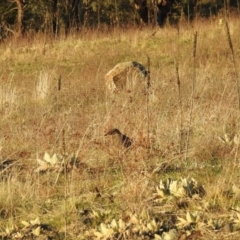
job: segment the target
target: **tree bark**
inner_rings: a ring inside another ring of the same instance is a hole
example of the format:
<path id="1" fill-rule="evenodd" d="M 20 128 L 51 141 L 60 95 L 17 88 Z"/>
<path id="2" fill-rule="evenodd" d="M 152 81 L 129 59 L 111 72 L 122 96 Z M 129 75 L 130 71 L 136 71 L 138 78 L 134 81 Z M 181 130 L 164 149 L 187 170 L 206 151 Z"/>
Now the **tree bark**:
<path id="1" fill-rule="evenodd" d="M 80 29 L 80 21 L 79 12 L 80 0 L 73 0 L 72 4 L 73 20 L 73 24 L 77 31 Z"/>
<path id="2" fill-rule="evenodd" d="M 23 24 L 23 18 L 24 14 L 23 7 L 23 1 L 21 0 L 14 0 L 17 5 L 17 26 L 16 37 L 22 37 L 24 31 Z"/>
<path id="3" fill-rule="evenodd" d="M 58 18 L 59 18 L 58 13 L 58 0 L 53 0 L 52 7 L 52 28 L 53 28 L 52 30 L 54 35 L 57 36 L 59 33 Z"/>

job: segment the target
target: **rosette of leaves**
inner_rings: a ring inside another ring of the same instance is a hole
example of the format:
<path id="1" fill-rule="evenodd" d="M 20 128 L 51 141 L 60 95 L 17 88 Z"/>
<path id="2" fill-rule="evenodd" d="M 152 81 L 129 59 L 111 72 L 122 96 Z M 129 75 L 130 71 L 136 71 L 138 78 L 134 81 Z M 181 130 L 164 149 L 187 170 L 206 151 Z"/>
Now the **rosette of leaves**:
<path id="1" fill-rule="evenodd" d="M 226 133 L 225 132 L 223 136 L 218 136 L 218 139 L 223 143 L 229 145 L 229 146 L 233 144 L 234 137 L 230 136 L 228 136 L 230 135 Z"/>
<path id="2" fill-rule="evenodd" d="M 44 159 L 37 159 L 38 167 L 35 171 L 36 172 L 44 172 L 48 170 L 57 170 L 61 166 L 62 160 L 61 158 L 56 155 L 58 154 L 54 154 L 51 156 L 46 152 L 45 151 L 43 158 Z"/>
<path id="3" fill-rule="evenodd" d="M 91 221 L 93 225 L 98 225 L 103 222 L 107 222 L 111 220 L 113 218 L 113 214 L 111 210 L 104 210 L 98 211 L 92 210 L 90 214 Z"/>
<path id="4" fill-rule="evenodd" d="M 218 139 L 227 146 L 232 148 L 231 153 L 232 154 L 237 153 L 238 148 L 240 143 L 240 135 L 238 134 L 232 134 L 230 137 L 230 134 L 225 133 L 224 136 L 218 136 Z"/>
<path id="5" fill-rule="evenodd" d="M 226 223 L 226 219 L 222 218 L 216 219 L 213 219 L 211 218 L 207 220 L 206 223 L 207 227 L 208 227 L 214 230 L 219 230 L 224 227 Z"/>
<path id="6" fill-rule="evenodd" d="M 193 178 L 182 178 L 178 180 L 174 180 L 169 178 L 169 179 L 164 180 L 160 180 L 160 184 L 158 185 L 156 189 L 157 193 L 154 194 L 156 203 L 157 202 L 162 202 L 171 196 L 178 198 L 184 198 L 188 197 L 190 198 L 194 197 L 198 197 L 202 198 L 205 194 L 205 191 L 203 187 Z"/>
<path id="7" fill-rule="evenodd" d="M 234 212 L 231 217 L 229 221 L 229 225 L 230 229 L 232 232 L 237 231 L 239 231 L 240 229 L 240 207 L 236 206 L 238 207 L 236 207 L 231 210 L 234 210 Z"/>
<path id="8" fill-rule="evenodd" d="M 202 217 L 201 213 L 197 212 L 187 212 L 185 218 L 177 217 L 178 221 L 178 223 L 176 224 L 179 229 L 191 230 L 194 229 L 199 229 L 204 226 L 205 226 L 205 224 Z"/>
<path id="9" fill-rule="evenodd" d="M 44 172 L 48 170 L 60 170 L 60 172 L 65 169 L 69 170 L 75 168 L 79 168 L 84 167 L 82 168 L 87 168 L 89 167 L 85 164 L 80 162 L 81 161 L 77 158 L 76 158 L 74 154 L 70 154 L 69 156 L 65 156 L 57 155 L 56 153 L 51 156 L 49 153 L 45 152 L 43 158 L 44 159 L 37 159 L 38 167 L 35 171 L 36 172 Z"/>
<path id="10" fill-rule="evenodd" d="M 194 232 L 203 233 L 209 233 L 209 229 L 216 231 L 217 231 L 224 227 L 226 223 L 226 219 L 222 218 L 218 218 L 216 219 L 212 218 L 208 219 L 206 218 L 207 216 L 203 217 L 205 216 L 200 212 L 196 211 L 192 212 L 187 212 L 185 218 L 179 217 L 177 217 L 178 221 L 176 225 L 178 228 L 180 230 L 186 234 L 187 236 L 194 235 Z"/>
<path id="11" fill-rule="evenodd" d="M 41 223 L 38 217 L 36 219 L 28 221 L 21 221 L 22 227 L 13 226 L 11 227 L 7 227 L 4 232 L 0 233 L 1 240 L 2 239 L 40 239 L 38 238 L 44 239 L 42 238 L 47 239 L 58 238 L 59 236 L 57 232 L 51 229 L 51 227 L 47 224 Z"/>
<path id="12" fill-rule="evenodd" d="M 234 198 L 239 200 L 240 198 L 240 189 L 237 185 L 233 184 L 231 188 L 224 191 L 223 192 L 224 196 L 229 197 L 227 198 L 231 198 L 235 197 Z"/>
<path id="13" fill-rule="evenodd" d="M 85 233 L 85 237 L 94 237 L 98 239 L 130 239 L 136 237 L 140 237 L 144 238 L 145 237 L 157 239 L 162 240 L 174 240 L 178 239 L 178 235 L 176 230 L 172 228 L 169 232 L 164 232 L 163 227 L 163 221 L 156 221 L 155 219 L 151 219 L 146 211 L 143 211 L 140 215 L 132 214 L 130 213 L 126 220 L 121 218 L 117 220 L 115 218 L 108 223 L 101 223 L 97 229 L 91 229 Z"/>

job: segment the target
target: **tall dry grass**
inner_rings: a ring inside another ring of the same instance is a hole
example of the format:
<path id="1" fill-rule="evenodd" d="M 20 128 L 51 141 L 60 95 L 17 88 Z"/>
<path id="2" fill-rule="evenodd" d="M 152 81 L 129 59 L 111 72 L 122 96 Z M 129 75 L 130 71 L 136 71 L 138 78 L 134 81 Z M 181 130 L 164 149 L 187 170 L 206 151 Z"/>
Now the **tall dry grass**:
<path id="1" fill-rule="evenodd" d="M 106 216 L 94 221 L 86 213 L 91 210 L 100 211 L 111 210 L 111 218 L 122 216 L 128 211 L 139 213 L 145 209 L 151 210 L 146 200 L 152 194 L 159 179 L 185 177 L 193 177 L 203 184 L 207 193 L 206 200 L 210 206 L 207 211 L 212 216 L 229 213 L 228 208 L 239 205 L 238 198 L 226 199 L 222 194 L 234 184 L 238 185 L 239 166 L 238 145 L 233 140 L 239 133 L 239 124 L 238 93 L 236 89 L 236 73 L 239 69 L 240 37 L 239 33 L 240 25 L 238 19 L 229 19 L 229 25 L 231 40 L 234 46 L 235 66 L 233 65 L 224 26 L 219 26 L 217 20 L 210 22 L 203 21 L 195 22 L 193 26 L 180 26 L 179 30 L 171 27 L 160 29 L 119 29 L 103 33 L 91 31 L 85 31 L 76 36 L 56 40 L 39 36 L 31 40 L 11 41 L 0 44 L 1 65 L 0 88 L 1 92 L 0 107 L 1 116 L 0 123 L 0 155 L 2 159 L 15 159 L 14 166 L 7 168 L 3 167 L 1 172 L 0 217 L 0 231 L 5 231 L 7 227 L 21 226 L 21 220 L 29 221 L 38 217 L 60 233 L 59 239 L 81 239 L 82 234 L 89 228 L 96 227 L 103 221 L 108 221 Z M 135 60 L 148 67 L 148 55 L 150 60 L 151 86 L 149 90 L 155 96 L 147 95 L 143 90 L 132 96 L 127 93 L 122 93 L 109 100 L 106 96 L 106 91 L 103 77 L 117 62 Z M 77 166 L 71 170 L 64 168 L 54 168 L 44 173 L 35 172 L 39 164 L 37 159 L 42 159 L 45 153 L 61 155 L 65 162 L 72 158 Z M 117 128 L 134 140 L 133 147 L 127 151 L 115 146 L 110 137 L 104 137 L 105 130 L 111 127 Z M 163 162 L 180 171 L 161 172 L 152 174 Z M 193 62 L 194 31 L 198 33 L 196 52 Z M 194 80 L 194 90 L 191 88 Z M 149 141 L 151 145 L 149 152 Z"/>

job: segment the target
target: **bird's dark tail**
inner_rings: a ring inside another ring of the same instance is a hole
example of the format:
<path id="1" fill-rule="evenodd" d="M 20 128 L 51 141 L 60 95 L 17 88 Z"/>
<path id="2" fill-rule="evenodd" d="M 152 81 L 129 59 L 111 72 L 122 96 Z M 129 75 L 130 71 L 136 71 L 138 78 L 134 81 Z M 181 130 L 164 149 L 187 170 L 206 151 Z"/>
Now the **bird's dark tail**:
<path id="1" fill-rule="evenodd" d="M 148 76 L 148 72 L 146 68 L 141 64 L 135 61 L 134 62 L 133 60 L 132 65 L 140 70 L 144 77 L 147 77 Z"/>

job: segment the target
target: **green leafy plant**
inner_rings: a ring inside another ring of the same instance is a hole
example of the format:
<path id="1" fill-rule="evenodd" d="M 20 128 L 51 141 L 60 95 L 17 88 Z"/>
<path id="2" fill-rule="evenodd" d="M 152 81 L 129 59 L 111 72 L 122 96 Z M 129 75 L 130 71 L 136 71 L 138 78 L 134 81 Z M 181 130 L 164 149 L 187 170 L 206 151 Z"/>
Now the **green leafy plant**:
<path id="1" fill-rule="evenodd" d="M 58 157 L 57 154 L 53 154 L 51 157 L 46 151 L 44 154 L 43 160 L 41 159 L 37 159 L 38 165 L 39 165 L 35 172 L 44 172 L 48 170 L 56 170 L 60 168 L 63 160 L 61 159 L 63 158 Z"/>
<path id="2" fill-rule="evenodd" d="M 174 180 L 169 178 L 169 179 L 164 180 L 160 180 L 160 184 L 156 188 L 157 192 L 155 195 L 155 201 L 160 200 L 160 201 L 169 196 L 173 196 L 177 198 L 182 197 L 191 197 L 189 198 L 196 197 L 202 197 L 205 195 L 205 191 L 203 187 L 199 184 L 197 182 L 194 178 L 182 178 L 178 180 Z"/>

